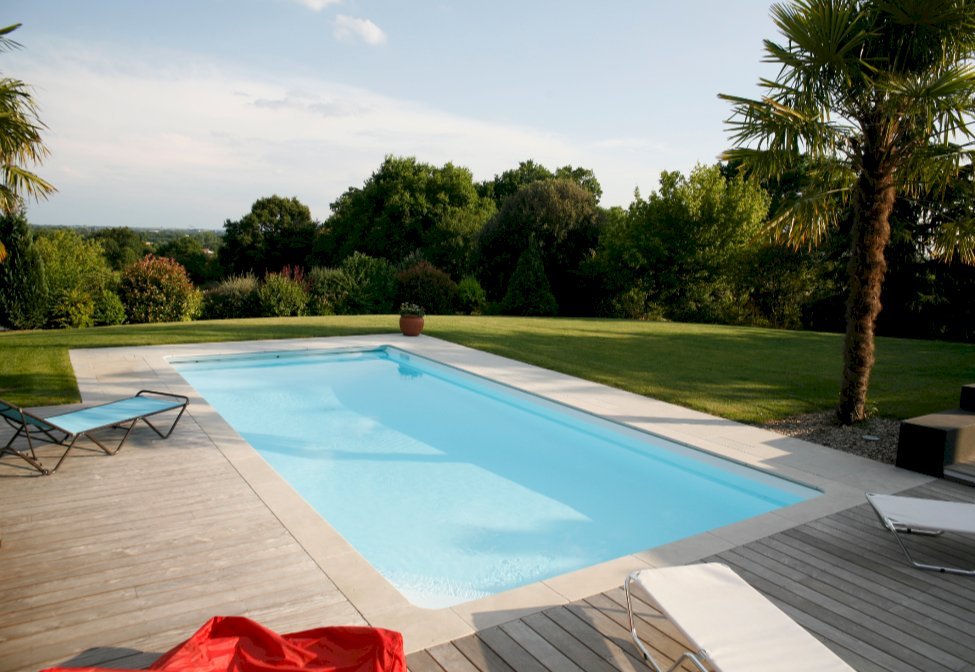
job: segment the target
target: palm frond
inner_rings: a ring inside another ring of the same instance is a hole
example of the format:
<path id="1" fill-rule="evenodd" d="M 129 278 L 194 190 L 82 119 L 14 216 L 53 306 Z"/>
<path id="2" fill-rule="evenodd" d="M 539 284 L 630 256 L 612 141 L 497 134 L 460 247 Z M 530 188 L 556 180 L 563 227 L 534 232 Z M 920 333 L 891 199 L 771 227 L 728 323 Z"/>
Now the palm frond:
<path id="1" fill-rule="evenodd" d="M 9 38 L 8 35 L 22 26 L 21 22 L 0 29 L 0 51 L 9 51 L 22 47 L 19 43 Z"/>
<path id="2" fill-rule="evenodd" d="M 769 230 L 775 240 L 798 248 L 803 246 L 810 247 L 817 245 L 838 225 L 847 212 L 856 177 L 846 161 L 830 159 L 815 161 L 803 156 L 802 162 L 793 167 L 793 177 L 794 188 L 782 195 L 782 200 L 770 219 Z"/>
<path id="3" fill-rule="evenodd" d="M 860 62 L 864 44 L 874 36 L 861 3 L 854 0 L 797 0 L 790 3 L 776 3 L 771 10 L 773 21 L 788 41 L 788 46 L 784 47 L 770 41 L 765 41 L 766 53 L 765 62 L 783 64 L 780 79 L 800 89 L 817 92 L 817 97 L 823 100 L 823 94 L 838 83 L 861 77 L 863 73 Z"/>
<path id="4" fill-rule="evenodd" d="M 934 232 L 934 238 L 932 242 L 931 251 L 932 256 L 945 261 L 949 261 L 957 256 L 959 260 L 968 265 L 975 265 L 975 219 L 967 218 L 941 224 Z"/>
<path id="5" fill-rule="evenodd" d="M 18 194 L 23 194 L 33 198 L 43 198 L 57 191 L 54 186 L 34 173 L 16 165 L 5 165 L 0 167 L 0 177 L 4 186 Z"/>
<path id="6" fill-rule="evenodd" d="M 751 146 L 765 152 L 802 154 L 807 153 L 815 157 L 830 157 L 847 152 L 849 148 L 848 138 L 853 129 L 848 123 L 826 119 L 818 110 L 811 114 L 800 109 L 770 98 L 758 100 L 719 94 L 720 98 L 733 103 L 733 114 L 726 121 L 734 145 L 741 147 Z"/>
<path id="7" fill-rule="evenodd" d="M 901 191 L 905 196 L 918 197 L 929 195 L 939 198 L 950 188 L 955 187 L 959 179 L 972 179 L 964 176 L 970 173 L 971 167 L 975 161 L 975 150 L 969 145 L 930 143 L 915 149 L 901 167 L 900 176 Z"/>

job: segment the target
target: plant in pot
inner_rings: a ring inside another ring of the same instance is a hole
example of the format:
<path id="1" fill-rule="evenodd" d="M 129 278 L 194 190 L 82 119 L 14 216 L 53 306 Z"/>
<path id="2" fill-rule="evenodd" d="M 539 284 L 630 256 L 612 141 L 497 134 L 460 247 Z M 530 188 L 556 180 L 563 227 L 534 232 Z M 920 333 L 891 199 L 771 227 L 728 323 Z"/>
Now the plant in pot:
<path id="1" fill-rule="evenodd" d="M 407 336 L 418 336 L 423 329 L 425 312 L 423 307 L 413 303 L 405 302 L 400 305 L 400 329 L 403 334 Z"/>

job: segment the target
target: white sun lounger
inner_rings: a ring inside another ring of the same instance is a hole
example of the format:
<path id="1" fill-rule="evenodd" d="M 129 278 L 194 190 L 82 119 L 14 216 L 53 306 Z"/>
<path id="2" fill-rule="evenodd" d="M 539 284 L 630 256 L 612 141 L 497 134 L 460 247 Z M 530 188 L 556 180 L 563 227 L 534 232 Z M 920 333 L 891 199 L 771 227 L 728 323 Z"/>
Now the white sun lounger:
<path id="1" fill-rule="evenodd" d="M 624 586 L 632 636 L 645 661 L 656 671 L 663 671 L 639 638 L 635 625 L 631 594 L 646 599 L 672 621 L 697 650 L 685 652 L 667 671 L 676 670 L 685 659 L 702 671 L 733 672 L 766 672 L 786 670 L 793 672 L 853 672 L 852 668 L 725 565 L 716 563 L 701 564 L 641 570 L 628 575 Z"/>
<path id="2" fill-rule="evenodd" d="M 900 496 L 867 493 L 866 498 L 876 513 L 882 524 L 892 533 L 911 564 L 921 569 L 971 576 L 975 576 L 975 569 L 966 569 L 928 564 L 915 561 L 901 539 L 900 534 L 910 534 L 936 536 L 946 532 L 975 535 L 975 504 Z"/>

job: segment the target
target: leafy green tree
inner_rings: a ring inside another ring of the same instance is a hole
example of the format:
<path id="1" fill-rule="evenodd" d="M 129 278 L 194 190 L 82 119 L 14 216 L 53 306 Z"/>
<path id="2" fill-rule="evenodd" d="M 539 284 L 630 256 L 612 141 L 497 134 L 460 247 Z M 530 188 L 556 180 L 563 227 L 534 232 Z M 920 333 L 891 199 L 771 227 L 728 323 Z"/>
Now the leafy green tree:
<path id="1" fill-rule="evenodd" d="M 576 168 L 570 165 L 566 165 L 557 169 L 554 175 L 556 179 L 566 179 L 575 182 L 588 191 L 592 193 L 598 203 L 602 196 L 603 192 L 601 186 L 592 170 L 580 167 Z"/>
<path id="2" fill-rule="evenodd" d="M 507 198 L 528 185 L 536 182 L 554 179 L 564 179 L 575 182 L 594 195 L 597 203 L 602 195 L 602 188 L 591 169 L 577 168 L 567 165 L 557 169 L 554 173 L 547 168 L 530 160 L 520 162 L 518 168 L 506 170 L 492 179 L 478 184 L 478 190 L 481 195 L 492 198 L 499 209 Z"/>
<path id="3" fill-rule="evenodd" d="M 641 299 L 644 305 L 629 308 L 649 316 L 660 315 L 677 320 L 711 322 L 734 322 L 745 299 L 735 285 L 738 272 L 751 252 L 768 207 L 768 196 L 759 186 L 740 177 L 725 179 L 718 165 L 708 167 L 698 166 L 686 178 L 678 172 L 662 172 L 659 189 L 646 199 L 635 198 L 625 218 L 603 235 L 599 254 L 604 265 L 608 288 L 618 301 L 632 303 Z"/>
<path id="4" fill-rule="evenodd" d="M 474 239 L 483 224 L 493 213 L 493 202 L 478 195 L 469 170 L 449 163 L 441 167 L 419 162 L 413 157 L 388 156 L 378 170 L 359 188 L 351 188 L 331 204 L 332 215 L 326 222 L 316 248 L 318 265 L 336 265 L 356 251 L 395 263 L 418 250 L 433 264 L 456 276 L 466 272 L 470 267 Z"/>
<path id="5" fill-rule="evenodd" d="M 95 322 L 96 305 L 103 301 L 112 301 L 103 293 L 113 292 L 116 281 L 114 274 L 103 254 L 102 248 L 96 241 L 83 239 L 78 233 L 69 229 L 58 229 L 39 236 L 35 245 L 43 260 L 49 293 L 46 325 L 55 328 L 71 327 L 76 328 L 93 326 Z"/>
<path id="6" fill-rule="evenodd" d="M 89 237 L 98 242 L 102 248 L 106 259 L 113 270 L 119 271 L 135 262 L 148 252 L 147 245 L 140 235 L 128 227 L 112 227 L 95 230 Z"/>
<path id="7" fill-rule="evenodd" d="M 772 222 L 772 231 L 780 238 L 794 244 L 816 242 L 835 230 L 848 204 L 853 214 L 852 222 L 843 372 L 837 415 L 846 424 L 865 419 L 869 380 L 874 361 L 874 335 L 886 267 L 885 252 L 891 236 L 890 216 L 899 192 L 921 198 L 951 182 L 972 159 L 972 118 L 975 107 L 975 5 L 965 0 L 797 0 L 773 5 L 771 14 L 786 43 L 765 40 L 766 60 L 780 67 L 777 78 L 759 82 L 767 93 L 759 100 L 723 95 L 734 106 L 730 126 L 734 147 L 723 155 L 761 177 L 781 175 L 805 162 L 805 181 L 793 198 L 783 200 Z M 970 215 L 941 226 L 931 253 L 975 263 L 975 228 Z"/>
<path id="8" fill-rule="evenodd" d="M 186 270 L 194 284 L 201 285 L 219 280 L 222 273 L 219 262 L 216 255 L 204 248 L 198 237 L 186 235 L 158 245 L 156 252 L 157 256 L 172 258 L 182 265 Z"/>
<path id="9" fill-rule="evenodd" d="M 527 185 L 537 182 L 553 179 L 554 175 L 549 169 L 530 160 L 520 162 L 517 168 L 504 171 L 491 180 L 480 183 L 478 187 L 481 194 L 494 200 L 498 210 L 506 199 Z"/>
<path id="10" fill-rule="evenodd" d="M 221 264 L 228 274 L 256 273 L 261 276 L 269 272 L 278 272 L 287 266 L 306 267 L 314 245 L 318 225 L 313 221 L 309 208 L 296 198 L 285 198 L 276 195 L 257 200 L 253 205 L 250 212 L 237 221 L 226 220 L 224 242 L 218 253 Z"/>
<path id="11" fill-rule="evenodd" d="M 540 316 L 550 316 L 558 313 L 558 305 L 556 299 L 551 290 L 545 270 L 540 247 L 533 237 L 519 257 L 517 264 L 509 282 L 501 307 L 503 313 L 511 315 Z"/>
<path id="12" fill-rule="evenodd" d="M 883 286 L 882 301 L 884 308 L 877 320 L 877 333 L 881 335 L 970 341 L 975 333 L 975 303 L 970 298 L 975 295 L 975 266 L 963 263 L 957 255 L 947 262 L 932 257 L 929 251 L 936 245 L 939 232 L 945 224 L 969 217 L 975 198 L 975 183 L 970 165 L 960 179 L 955 180 L 934 199 L 922 201 L 898 197 L 891 215 L 891 239 L 885 252 L 888 268 Z"/>
<path id="13" fill-rule="evenodd" d="M 37 108 L 30 89 L 23 81 L 7 77 L 0 77 L 0 212 L 12 216 L 22 208 L 23 197 L 45 198 L 56 190 L 51 184 L 28 169 L 34 164 L 39 164 L 48 153 L 41 138 L 41 132 L 45 127 L 37 115 Z M 14 24 L 0 30 L 0 51 L 8 51 L 21 46 L 17 43 L 8 36 L 22 24 Z"/>
<path id="14" fill-rule="evenodd" d="M 5 247 L 6 259 L 0 266 L 0 326 L 16 329 L 33 329 L 43 326 L 47 308 L 47 285 L 43 262 L 35 244 L 33 235 L 24 212 L 22 210 L 12 213 L 0 214 L 0 239 Z"/>
<path id="15" fill-rule="evenodd" d="M 506 199 L 501 209 L 484 227 L 479 238 L 480 277 L 492 301 L 503 297 L 511 277 L 523 252 L 533 238 L 540 250 L 545 271 L 556 299 L 563 312 L 578 313 L 588 310 L 580 300 L 580 265 L 593 254 L 598 242 L 602 219 L 593 194 L 572 181 L 553 179 L 531 183 Z"/>

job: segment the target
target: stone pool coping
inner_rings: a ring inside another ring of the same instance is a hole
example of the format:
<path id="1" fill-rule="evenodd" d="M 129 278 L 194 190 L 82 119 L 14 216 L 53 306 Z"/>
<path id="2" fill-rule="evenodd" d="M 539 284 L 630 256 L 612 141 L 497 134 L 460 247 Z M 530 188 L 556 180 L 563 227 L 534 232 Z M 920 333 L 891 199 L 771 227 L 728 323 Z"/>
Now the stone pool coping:
<path id="1" fill-rule="evenodd" d="M 216 447 L 369 624 L 403 632 L 409 653 L 532 613 L 619 587 L 627 572 L 646 567 L 688 563 L 863 503 L 864 492 L 893 493 L 928 482 L 932 478 L 771 432 L 433 338 L 380 335 L 71 350 L 70 354 L 83 399 L 89 403 L 114 399 L 141 388 L 174 392 L 190 396 L 189 412 Z M 272 352 L 376 347 L 390 345 L 712 453 L 822 490 L 823 496 L 692 537 L 485 598 L 442 609 L 425 609 L 413 606 L 375 570 L 228 425 L 170 365 L 169 358 Z"/>

